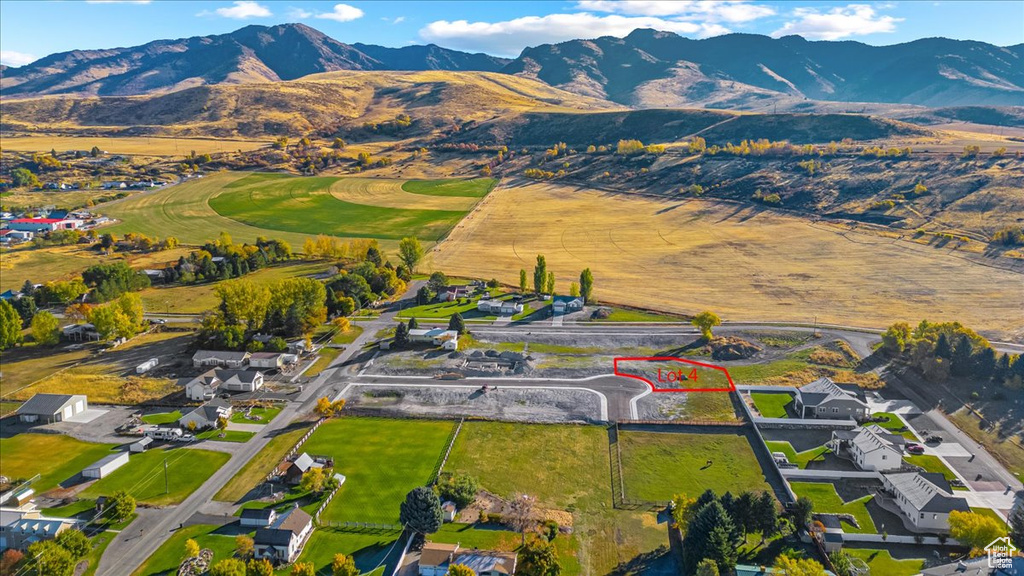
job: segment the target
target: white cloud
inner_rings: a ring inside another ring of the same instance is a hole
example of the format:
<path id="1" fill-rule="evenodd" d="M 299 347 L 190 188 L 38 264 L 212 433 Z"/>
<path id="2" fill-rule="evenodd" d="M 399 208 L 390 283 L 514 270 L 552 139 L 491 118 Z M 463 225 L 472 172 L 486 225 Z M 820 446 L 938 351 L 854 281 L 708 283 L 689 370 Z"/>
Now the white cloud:
<path id="1" fill-rule="evenodd" d="M 729 33 L 728 28 L 717 24 L 671 20 L 648 16 L 596 15 L 588 13 L 554 14 L 544 16 L 530 16 L 492 23 L 442 20 L 432 22 L 419 31 L 422 39 L 450 48 L 485 52 L 508 56 L 517 56 L 524 47 L 547 43 L 554 43 L 581 38 L 594 38 L 602 36 L 624 37 L 637 28 L 652 28 L 658 30 L 705 37 Z"/>
<path id="2" fill-rule="evenodd" d="M 333 20 L 339 22 L 347 22 L 361 18 L 364 14 L 361 9 L 345 4 L 336 4 L 331 12 L 317 14 L 315 18 Z"/>
<path id="3" fill-rule="evenodd" d="M 287 13 L 288 18 L 297 20 L 306 19 L 312 17 L 313 13 L 303 9 L 294 7 L 291 7 Z"/>
<path id="4" fill-rule="evenodd" d="M 809 39 L 836 40 L 848 37 L 880 33 L 889 33 L 895 31 L 897 23 L 905 19 L 879 15 L 870 5 L 852 4 L 845 7 L 837 7 L 824 12 L 808 8 L 798 8 L 793 11 L 793 15 L 797 20 L 789 21 L 781 28 L 772 33 L 773 37 L 796 34 Z"/>
<path id="5" fill-rule="evenodd" d="M 775 10 L 768 6 L 753 3 L 743 0 L 625 0 L 621 1 L 609 0 L 577 0 L 577 8 L 588 11 L 659 17 L 673 17 L 677 19 L 700 19 L 705 21 L 746 22 L 776 14 Z"/>
<path id="6" fill-rule="evenodd" d="M 0 51 L 0 63 L 8 66 L 17 67 L 23 66 L 37 60 L 36 56 L 30 54 L 14 51 L 2 50 L 4 51 Z"/>
<path id="7" fill-rule="evenodd" d="M 211 13 L 219 16 L 234 19 L 265 18 L 273 15 L 269 8 L 255 1 L 249 0 L 235 0 L 232 7 L 224 7 L 216 9 Z M 199 12 L 200 16 L 212 14 L 207 11 Z"/>
<path id="8" fill-rule="evenodd" d="M 381 21 L 388 22 L 393 25 L 398 24 L 406 20 L 406 16 L 400 16 L 393 18 L 385 17 L 381 17 Z"/>

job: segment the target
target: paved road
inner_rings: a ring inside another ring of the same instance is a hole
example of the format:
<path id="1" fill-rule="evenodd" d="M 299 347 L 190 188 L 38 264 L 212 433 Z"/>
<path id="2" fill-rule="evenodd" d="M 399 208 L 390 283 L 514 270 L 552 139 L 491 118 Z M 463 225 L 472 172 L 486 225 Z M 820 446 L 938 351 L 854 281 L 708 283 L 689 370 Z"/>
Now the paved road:
<path id="1" fill-rule="evenodd" d="M 144 510 L 129 528 L 116 536 L 103 554 L 96 572 L 96 576 L 122 576 L 130 574 L 164 543 L 172 533 L 197 513 L 224 514 L 226 507 L 221 503 L 212 502 L 214 495 L 281 430 L 287 427 L 296 416 L 310 412 L 338 367 L 350 360 L 360 352 L 363 345 L 371 341 L 377 331 L 393 322 L 397 308 L 384 313 L 377 319 L 362 323 L 365 331 L 329 367 L 305 387 L 301 393 L 286 405 L 279 415 L 247 442 L 239 445 L 228 462 L 216 471 L 203 485 L 177 506 L 155 510 Z M 412 283 L 405 297 L 413 297 L 420 283 Z"/>

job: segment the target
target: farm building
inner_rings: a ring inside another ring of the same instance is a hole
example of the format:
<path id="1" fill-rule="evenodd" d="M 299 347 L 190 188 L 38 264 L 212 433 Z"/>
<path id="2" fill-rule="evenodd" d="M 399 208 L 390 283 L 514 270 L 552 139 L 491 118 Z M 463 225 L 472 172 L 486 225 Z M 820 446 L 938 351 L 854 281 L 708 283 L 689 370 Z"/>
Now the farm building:
<path id="1" fill-rule="evenodd" d="M 289 464 L 285 471 L 285 479 L 289 484 L 298 485 L 301 481 L 302 475 L 309 470 L 313 468 L 320 468 L 324 467 L 324 463 L 319 461 L 308 454 L 304 452 L 297 457 L 294 461 Z"/>
<path id="2" fill-rule="evenodd" d="M 260 509 L 246 509 L 242 511 L 240 518 L 240 526 L 261 528 L 269 526 L 274 523 L 277 517 L 276 511 L 272 508 L 264 508 Z"/>
<path id="3" fill-rule="evenodd" d="M 39 422 L 48 423 L 64 421 L 86 411 L 88 407 L 86 395 L 36 394 L 23 404 L 16 411 L 21 422 L 32 423 Z"/>
<path id="4" fill-rule="evenodd" d="M 269 369 L 278 369 L 284 364 L 284 355 L 280 353 L 270 352 L 259 352 L 250 354 L 249 363 L 250 367 L 254 368 Z"/>
<path id="5" fill-rule="evenodd" d="M 967 499 L 953 496 L 953 491 L 942 473 L 923 473 L 909 472 L 886 474 L 882 475 L 886 497 L 883 501 L 894 503 L 910 523 L 921 531 L 948 532 L 949 528 L 948 520 L 950 512 L 955 511 L 970 512 Z"/>
<path id="6" fill-rule="evenodd" d="M 195 423 L 195 429 L 203 429 L 215 427 L 219 418 L 230 418 L 232 412 L 232 408 L 229 404 L 218 399 L 213 399 L 181 417 L 178 422 L 183 428 L 188 429 L 190 423 Z"/>
<path id="7" fill-rule="evenodd" d="M 854 419 L 868 418 L 870 412 L 861 390 L 855 386 L 840 386 L 827 377 L 822 377 L 796 390 L 795 407 L 801 418 Z"/>
<path id="8" fill-rule="evenodd" d="M 67 229 L 71 230 L 81 228 L 82 221 L 74 219 L 52 218 L 20 218 L 12 220 L 8 223 L 8 227 L 12 230 L 21 231 L 26 231 L 36 233 Z"/>
<path id="9" fill-rule="evenodd" d="M 555 296 L 552 305 L 552 310 L 554 314 L 565 314 L 582 310 L 586 301 L 581 297 Z"/>
<path id="10" fill-rule="evenodd" d="M 250 352 L 241 352 L 198 350 L 193 357 L 193 363 L 194 367 L 240 368 L 246 365 L 250 356 Z"/>
<path id="11" fill-rule="evenodd" d="M 517 554 L 513 552 L 500 552 L 476 549 L 461 551 L 459 544 L 444 544 L 428 542 L 423 545 L 418 565 L 418 575 L 423 576 L 445 576 L 452 564 L 461 564 L 470 568 L 479 576 L 506 576 L 514 574 L 517 562 Z"/>
<path id="12" fill-rule="evenodd" d="M 12 549 L 24 550 L 31 544 L 39 541 L 52 539 L 66 530 L 79 527 L 82 522 L 74 519 L 50 517 L 44 516 L 30 504 L 22 507 L 14 508 L 0 507 L 0 550 Z"/>
<path id="13" fill-rule="evenodd" d="M 313 530 L 313 524 L 311 516 L 301 509 L 297 507 L 278 517 L 270 526 L 257 529 L 254 539 L 254 557 L 258 558 L 264 558 L 275 564 L 291 563 L 298 556 Z"/>
<path id="14" fill-rule="evenodd" d="M 144 437 L 129 445 L 129 451 L 132 453 L 140 453 L 146 451 L 153 442 L 153 437 Z"/>
<path id="15" fill-rule="evenodd" d="M 834 452 L 839 453 L 846 451 L 860 469 L 871 471 L 889 471 L 901 469 L 903 462 L 902 458 L 906 440 L 900 435 L 891 433 L 876 424 L 851 430 L 833 430 L 832 441 L 829 446 Z"/>
<path id="16" fill-rule="evenodd" d="M 453 350 L 457 349 L 458 343 L 458 331 L 450 330 L 439 328 L 433 328 L 431 329 L 413 329 L 409 330 L 409 341 L 413 343 L 430 343 L 448 350 Z"/>
<path id="17" fill-rule="evenodd" d="M 129 452 L 120 452 L 106 456 L 93 464 L 82 470 L 82 477 L 93 479 L 100 479 L 105 477 L 122 466 L 128 463 L 129 459 Z"/>

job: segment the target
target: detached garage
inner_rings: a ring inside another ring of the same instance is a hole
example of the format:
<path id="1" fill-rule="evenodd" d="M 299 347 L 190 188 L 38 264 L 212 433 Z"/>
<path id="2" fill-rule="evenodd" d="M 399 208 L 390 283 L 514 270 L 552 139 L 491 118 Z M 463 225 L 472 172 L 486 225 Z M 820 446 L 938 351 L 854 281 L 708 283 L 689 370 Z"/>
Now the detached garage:
<path id="1" fill-rule="evenodd" d="M 87 410 L 88 406 L 86 395 L 36 394 L 16 410 L 20 421 L 30 423 L 40 422 L 49 423 L 65 421 Z"/>
<path id="2" fill-rule="evenodd" d="M 118 468 L 128 463 L 129 459 L 129 452 L 120 452 L 105 457 L 82 470 L 82 477 L 93 479 L 100 479 L 105 477 Z"/>

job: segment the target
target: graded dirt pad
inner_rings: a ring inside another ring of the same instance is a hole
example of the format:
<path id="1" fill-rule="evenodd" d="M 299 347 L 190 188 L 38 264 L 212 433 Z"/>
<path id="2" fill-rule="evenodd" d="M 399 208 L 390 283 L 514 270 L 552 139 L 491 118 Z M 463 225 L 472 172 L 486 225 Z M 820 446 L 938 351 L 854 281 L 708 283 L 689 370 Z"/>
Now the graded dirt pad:
<path id="1" fill-rule="evenodd" d="M 862 232 L 855 232 L 769 210 L 700 200 L 668 201 L 547 184 L 531 184 L 495 189 L 432 253 L 432 268 L 450 273 L 492 278 L 517 286 L 520 268 L 531 272 L 538 254 L 546 255 L 548 269 L 556 274 L 558 292 L 565 292 L 583 268 L 591 268 L 595 278 L 595 296 L 600 300 L 682 313 L 712 309 L 725 319 L 736 321 L 813 321 L 881 328 L 897 320 L 958 320 L 998 339 L 1023 338 L 1021 302 L 1024 298 L 1024 265 L 1002 258 L 985 258 Z"/>

